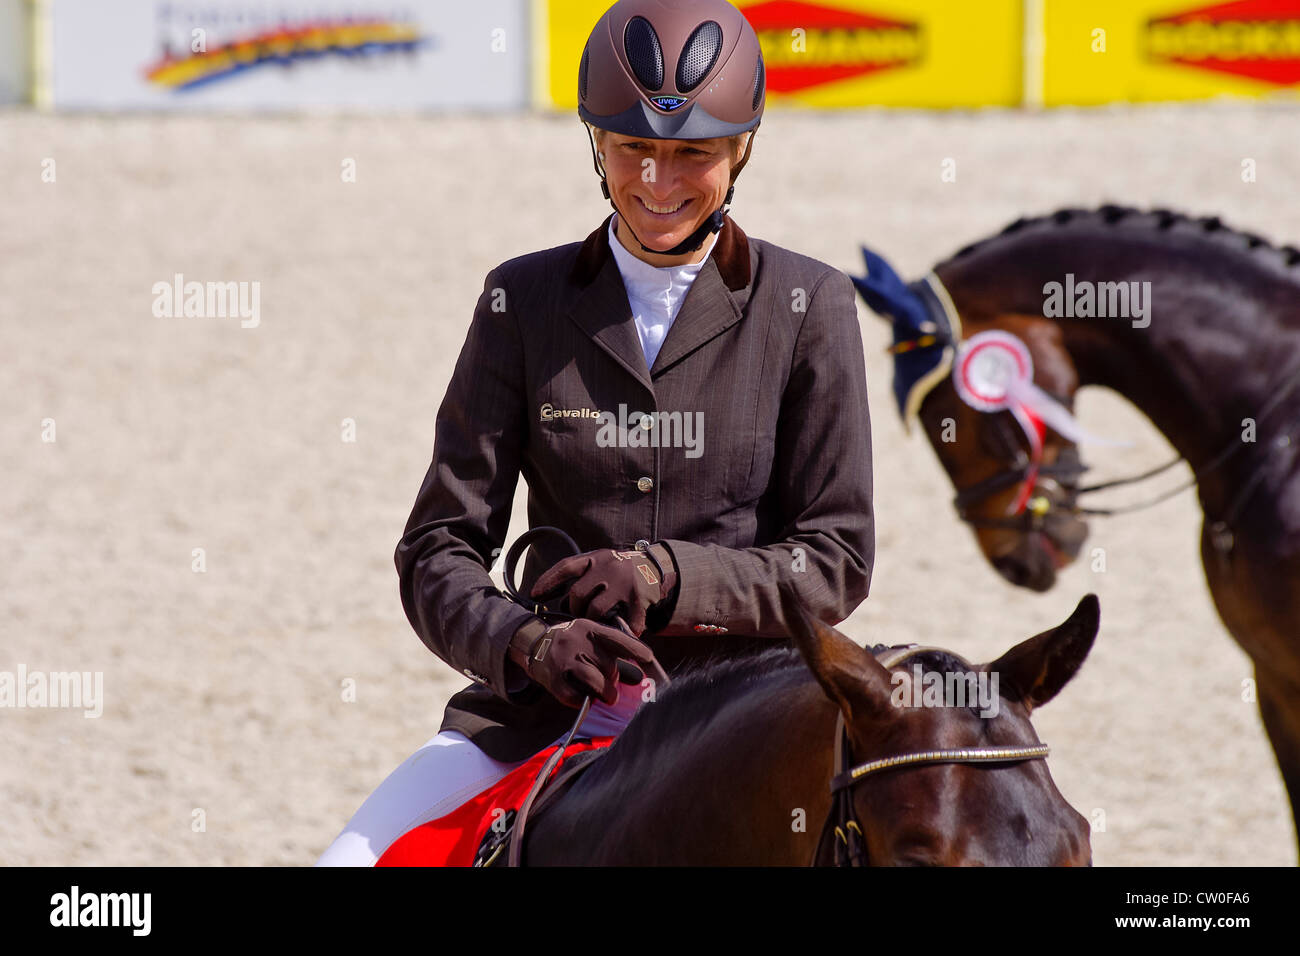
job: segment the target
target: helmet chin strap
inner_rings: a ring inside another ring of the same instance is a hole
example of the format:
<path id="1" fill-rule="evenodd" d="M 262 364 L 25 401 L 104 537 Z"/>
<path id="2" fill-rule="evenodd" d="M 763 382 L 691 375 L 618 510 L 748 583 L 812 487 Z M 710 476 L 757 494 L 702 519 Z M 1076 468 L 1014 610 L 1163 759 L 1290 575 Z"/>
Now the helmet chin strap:
<path id="1" fill-rule="evenodd" d="M 645 252 L 665 256 L 675 256 L 697 251 L 709 236 L 720 231 L 725 221 L 725 213 L 734 193 L 734 185 L 729 188 L 727 196 L 722 206 L 705 219 L 697 229 L 679 244 L 668 250 L 659 250 L 648 247 L 636 236 L 627 219 L 610 197 L 611 205 L 619 215 L 620 226 L 624 226 Z M 602 180 L 602 190 L 608 198 L 608 188 Z"/>
<path id="2" fill-rule="evenodd" d="M 704 220 L 696 230 L 679 244 L 668 250 L 659 250 L 648 247 L 637 237 L 628 220 L 613 200 L 610 193 L 605 172 L 599 163 L 593 135 L 589 125 L 584 124 L 589 136 L 593 159 L 593 164 L 601 180 L 601 189 L 604 197 L 619 215 L 620 224 L 626 227 L 643 251 L 661 256 L 676 256 L 699 250 L 709 236 L 720 231 L 725 221 L 725 214 L 734 196 L 734 181 L 730 186 L 722 205 Z M 750 150 L 746 149 L 746 160 Z"/>

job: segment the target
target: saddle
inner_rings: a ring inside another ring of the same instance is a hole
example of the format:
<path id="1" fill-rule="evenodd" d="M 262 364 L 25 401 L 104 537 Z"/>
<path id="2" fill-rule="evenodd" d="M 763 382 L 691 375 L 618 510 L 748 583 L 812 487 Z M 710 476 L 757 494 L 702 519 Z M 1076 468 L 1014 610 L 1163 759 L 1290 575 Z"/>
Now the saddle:
<path id="1" fill-rule="evenodd" d="M 407 831 L 384 852 L 375 864 L 382 867 L 431 866 L 483 866 L 503 864 L 515 841 L 522 847 L 523 828 L 529 818 L 564 793 L 581 774 L 603 754 L 614 737 L 576 738 L 562 750 L 558 745 L 543 750 L 490 787 L 471 798 L 452 812 Z"/>
<path id="2" fill-rule="evenodd" d="M 533 787 L 517 809 L 512 809 L 500 818 L 500 823 L 489 827 L 478 846 L 472 865 L 476 867 L 500 865 L 504 858 L 507 866 L 520 866 L 526 825 L 530 813 L 538 813 L 566 792 L 583 772 L 605 753 L 605 748 L 614 738 L 580 738 L 567 746 L 558 766 L 547 768 L 557 757 L 558 745 L 539 754 L 513 773 L 534 780 Z M 834 846 L 836 865 L 843 865 L 848 862 L 843 850 L 861 853 L 861 846 L 854 845 L 851 831 L 861 833 L 856 822 L 851 820 L 848 801 L 836 801 L 840 819 L 834 815 L 826 822 L 815 860 L 822 858 L 824 849 L 831 847 L 828 834 L 837 832 L 842 840 L 850 832 L 846 847 Z M 841 714 L 837 725 L 835 775 L 841 774 L 847 756 L 847 739 Z M 915 644 L 889 646 L 877 643 L 871 650 L 877 657 L 888 652 L 919 647 Z M 586 702 L 571 731 L 570 739 L 586 714 L 590 701 Z M 567 747 L 591 743 L 591 748 L 569 753 Z M 535 768 L 544 758 L 547 763 Z"/>
<path id="3" fill-rule="evenodd" d="M 539 811 L 567 790 L 582 772 L 589 768 L 614 738 L 594 738 L 580 753 L 570 754 L 570 747 L 592 704 L 592 697 L 587 697 L 579 709 L 577 716 L 563 743 L 540 754 L 516 772 L 522 773 L 526 770 L 535 781 L 516 809 L 509 812 L 483 836 L 472 866 L 487 866 L 498 864 L 504 852 L 507 866 L 514 867 L 522 865 L 522 851 L 525 829 L 530 812 Z M 570 536 L 561 529 L 551 526 L 537 526 L 519 536 L 506 554 L 503 583 L 508 598 L 550 623 L 555 620 L 573 620 L 572 615 L 545 607 L 545 599 L 559 600 L 563 594 L 542 595 L 537 602 L 524 597 L 515 585 L 515 569 L 518 559 L 537 537 L 551 535 L 560 538 L 573 555 L 582 551 Z M 638 684 L 645 675 L 628 662 L 620 660 L 617 665 L 623 683 Z M 611 610 L 607 623 L 620 629 L 630 637 L 636 637 L 616 610 Z M 657 673 L 653 674 L 660 688 L 666 688 L 671 680 L 656 661 Z M 637 541 L 637 549 L 648 551 L 648 542 Z M 549 753 L 538 770 L 533 762 Z"/>
<path id="4" fill-rule="evenodd" d="M 591 748 L 564 757 L 560 765 L 538 793 L 528 795 L 518 809 L 507 812 L 501 827 L 490 827 L 480 843 L 472 865 L 477 868 L 501 864 L 503 860 L 510 866 L 520 866 L 526 823 L 530 816 L 538 814 L 547 806 L 565 793 L 580 776 L 605 754 L 605 749 L 614 738 L 597 738 L 591 742 Z M 579 745 L 587 741 L 582 739 L 574 742 Z"/>

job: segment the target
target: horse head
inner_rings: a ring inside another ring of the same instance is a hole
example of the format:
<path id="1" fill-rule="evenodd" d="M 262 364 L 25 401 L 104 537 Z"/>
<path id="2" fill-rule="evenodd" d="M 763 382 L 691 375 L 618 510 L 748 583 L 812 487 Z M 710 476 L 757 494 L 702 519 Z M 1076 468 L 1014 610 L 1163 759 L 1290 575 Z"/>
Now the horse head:
<path id="1" fill-rule="evenodd" d="M 866 302 L 893 325 L 894 391 L 906 427 L 917 419 L 957 492 L 955 502 L 959 516 L 972 527 L 983 555 L 1004 578 L 1016 585 L 1043 592 L 1054 586 L 1057 572 L 1079 556 L 1088 528 L 1077 512 L 1078 479 L 1083 470 L 1075 444 L 1051 427 L 1042 427 L 1036 442 L 1010 410 L 981 410 L 960 397 L 953 376 L 954 357 L 963 342 L 990 331 L 1013 336 L 1022 343 L 1032 361 L 1032 385 L 1069 413 L 1080 381 L 1057 324 L 1041 316 L 1008 314 L 964 300 L 960 316 L 937 275 L 905 284 L 882 258 L 863 248 L 868 276 L 853 280 Z"/>
<path id="2" fill-rule="evenodd" d="M 880 659 L 828 624 L 812 618 L 792 594 L 784 598 L 789 619 L 798 622 L 793 639 L 824 692 L 840 709 L 853 762 L 870 770 L 850 786 L 851 806 L 870 865 L 1091 865 L 1088 821 L 1064 800 L 1041 759 L 960 759 L 954 752 L 1012 755 L 1044 750 L 1029 721 L 1031 711 L 1051 700 L 1078 670 L 1094 641 L 1099 625 L 1099 602 L 1088 594 L 1065 622 L 1015 646 L 990 664 L 971 666 L 955 655 L 936 649 L 893 650 Z"/>

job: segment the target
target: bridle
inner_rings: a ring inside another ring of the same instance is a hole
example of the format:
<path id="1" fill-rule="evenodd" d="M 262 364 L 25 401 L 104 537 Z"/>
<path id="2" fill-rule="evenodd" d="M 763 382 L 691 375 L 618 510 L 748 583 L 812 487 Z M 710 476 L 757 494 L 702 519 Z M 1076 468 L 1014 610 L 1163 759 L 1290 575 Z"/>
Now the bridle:
<path id="1" fill-rule="evenodd" d="M 1011 763 L 1047 758 L 1050 752 L 1047 744 L 1018 745 L 917 751 L 879 758 L 851 767 L 851 753 L 844 716 L 841 710 L 836 723 L 834 768 L 831 781 L 832 805 L 812 860 L 814 866 L 827 860 L 834 866 L 867 866 L 869 862 L 863 830 L 854 817 L 852 789 L 869 776 L 892 770 L 943 763 L 971 764 L 994 763 Z M 917 654 L 941 649 L 969 667 L 969 663 L 951 651 L 927 646 L 914 646 L 893 650 L 878 662 L 888 669 Z"/>
<path id="2" fill-rule="evenodd" d="M 1141 482 L 1160 474 L 1186 460 L 1181 454 L 1164 464 L 1136 475 L 1082 487 L 1076 485 L 1078 476 L 1089 469 L 1080 460 L 1076 445 L 1069 443 L 1062 447 L 1054 464 L 1034 464 L 1010 432 L 1006 416 L 996 416 L 997 435 L 1004 445 L 1014 450 L 1014 461 L 1001 472 L 959 491 L 953 499 L 959 518 L 973 526 L 1011 529 L 1024 532 L 1040 530 L 1047 515 L 1055 510 L 1071 515 L 1112 516 L 1140 511 L 1162 502 L 1196 485 L 1207 475 L 1224 465 L 1248 444 L 1239 438 L 1230 439 L 1222 449 L 1199 467 L 1187 481 L 1144 501 L 1114 508 L 1079 507 L 1078 498 L 1082 495 Z M 1044 495 L 1030 495 L 1019 511 L 1011 517 L 989 518 L 970 514 L 968 507 L 1010 486 L 1018 486 L 1033 478 L 1037 487 L 1037 476 L 1044 476 L 1058 488 L 1066 492 L 1063 503 Z M 1232 549 L 1231 525 L 1257 488 L 1265 470 L 1259 466 L 1231 500 L 1223 516 L 1210 525 L 1211 540 L 1222 555 Z M 1257 429 L 1300 382 L 1299 367 L 1289 375 L 1254 417 Z M 1269 450 L 1293 447 L 1295 436 L 1285 431 L 1269 444 Z M 1068 407 L 1068 399 L 1053 394 L 1054 399 Z"/>
<path id="3" fill-rule="evenodd" d="M 1087 470 L 1073 442 L 1064 445 L 1051 465 L 1030 458 L 1010 429 L 1011 414 L 1000 412 L 995 417 L 996 434 L 1008 453 L 1009 463 L 999 473 L 958 491 L 952 501 L 960 519 L 975 527 L 1010 529 L 1022 532 L 1039 531 L 1051 512 L 1106 517 L 1142 511 L 1186 491 L 1239 454 L 1248 443 L 1236 437 L 1226 441 L 1220 451 L 1195 470 L 1189 480 L 1143 501 L 1111 508 L 1081 507 L 1080 496 L 1146 481 L 1187 460 L 1182 454 L 1159 466 L 1134 475 L 1079 488 L 1078 479 Z M 962 321 L 942 281 L 933 273 L 907 287 L 929 319 L 918 324 L 904 322 L 908 310 L 899 311 L 896 300 L 902 290 L 890 289 L 888 278 L 879 289 L 862 291 L 871 306 L 895 316 L 895 342 L 886 349 L 896 360 L 916 350 L 940 348 L 943 354 L 908 389 L 906 400 L 899 399 L 905 422 L 910 414 L 917 414 L 926 394 L 945 378 L 952 363 L 951 352 L 962 340 Z M 1229 501 L 1222 516 L 1206 525 L 1212 544 L 1223 560 L 1233 548 L 1232 525 L 1263 479 L 1265 472 L 1262 461 Z M 1018 488 L 1016 513 L 1003 517 L 987 517 L 971 514 L 971 506 L 1013 485 Z M 1256 428 L 1300 385 L 1300 366 L 1287 373 L 1254 417 Z M 1267 444 L 1266 454 L 1300 451 L 1300 429 L 1285 429 Z M 1059 501 L 1047 494 L 1037 493 L 1041 479 L 1064 493 Z M 1072 405 L 1070 397 L 1047 393 L 1066 409 Z M 876 263 L 886 276 L 893 275 L 886 263 Z"/>
<path id="4" fill-rule="evenodd" d="M 994 434 L 1014 459 L 1010 465 L 992 476 L 958 491 L 952 501 L 960 519 L 973 526 L 1012 529 L 1026 532 L 1039 530 L 1046 516 L 1054 509 L 1078 513 L 1082 510 L 1075 505 L 1075 499 L 1083 490 L 1076 487 L 1077 478 L 1088 469 L 1080 460 L 1075 444 L 1068 444 L 1061 449 L 1055 462 L 1048 464 L 1034 462 L 1011 433 L 1008 414 L 999 413 L 994 418 Z M 1009 487 L 1020 487 L 1027 481 L 1033 481 L 1033 491 L 1046 482 L 1066 492 L 1068 503 L 1063 509 L 1047 495 L 1035 494 L 1022 495 L 1024 501 L 1013 516 L 994 518 L 971 514 L 969 507 Z M 1055 400 L 1068 407 L 1068 400 L 1053 394 Z"/>

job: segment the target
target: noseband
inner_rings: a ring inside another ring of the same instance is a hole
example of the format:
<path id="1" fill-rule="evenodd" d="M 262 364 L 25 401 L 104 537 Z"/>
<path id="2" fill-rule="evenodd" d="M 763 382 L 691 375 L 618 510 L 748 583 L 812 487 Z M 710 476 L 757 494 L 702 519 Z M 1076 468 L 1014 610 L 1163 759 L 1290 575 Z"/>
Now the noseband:
<path id="1" fill-rule="evenodd" d="M 1138 503 L 1110 508 L 1080 507 L 1078 496 L 1141 482 L 1160 474 L 1186 460 L 1182 453 L 1164 464 L 1142 473 L 1080 488 L 1076 480 L 1087 468 L 1081 461 L 1074 443 L 1063 446 L 1054 465 L 1038 465 L 1037 475 L 1046 476 L 1052 484 L 1066 492 L 1065 504 L 1060 504 L 1045 495 L 1032 495 L 1014 517 L 986 518 L 969 514 L 968 507 L 1009 486 L 1019 485 L 1035 475 L 1034 464 L 1011 434 L 1005 418 L 998 416 L 998 438 L 1013 454 L 1014 460 L 1009 467 L 987 479 L 959 491 L 953 501 L 960 519 L 973 526 L 1013 529 L 1024 532 L 1040 530 L 1047 514 L 1056 509 L 1071 515 L 1113 516 L 1144 510 L 1195 486 L 1207 475 L 1218 469 L 1251 444 L 1236 438 L 1230 439 L 1222 449 L 1196 469 L 1187 481 Z M 1265 470 L 1260 465 L 1230 500 L 1223 516 L 1210 526 L 1212 542 L 1221 553 L 1232 548 L 1231 526 L 1254 492 Z M 1300 368 L 1295 368 L 1284 378 L 1271 397 L 1253 417 L 1258 428 L 1300 384 Z M 1270 451 L 1289 448 L 1299 435 L 1293 424 L 1265 446 Z M 1068 407 L 1068 400 L 1053 394 L 1055 399 Z"/>
<path id="2" fill-rule="evenodd" d="M 1075 514 L 1079 510 L 1075 505 L 1078 478 L 1088 469 L 1082 463 L 1073 443 L 1061 449 L 1055 462 L 1051 464 L 1036 463 L 1027 455 L 1011 432 L 1007 415 L 1000 414 L 995 417 L 995 433 L 1001 443 L 1014 459 L 1008 467 L 988 478 L 958 491 L 952 502 L 960 519 L 973 526 L 1011 529 L 1025 532 L 1039 530 L 1049 512 L 1060 509 Z M 1030 494 L 1014 515 L 1008 517 L 990 518 L 971 514 L 969 507 L 1008 487 L 1019 486 L 1032 479 L 1035 489 L 1046 482 L 1067 493 L 1067 503 L 1063 508 L 1045 494 Z M 1068 408 L 1068 400 L 1060 396 L 1052 395 L 1059 402 Z"/>
<path id="3" fill-rule="evenodd" d="M 852 788 L 872 774 L 889 770 L 942 763 L 976 764 L 981 763 L 1007 763 L 1047 758 L 1050 751 L 1047 744 L 930 750 L 900 754 L 876 759 L 844 770 L 851 762 L 850 746 L 842 710 L 837 716 L 834 772 L 830 784 L 832 795 L 832 808 L 823 829 L 813 860 L 813 865 L 831 857 L 834 866 L 869 866 L 864 833 L 853 816 Z M 921 646 L 897 649 L 879 662 L 887 669 L 918 653 L 941 649 L 969 667 L 968 662 L 952 652 L 939 648 Z M 833 840 L 833 858 L 827 845 Z"/>

